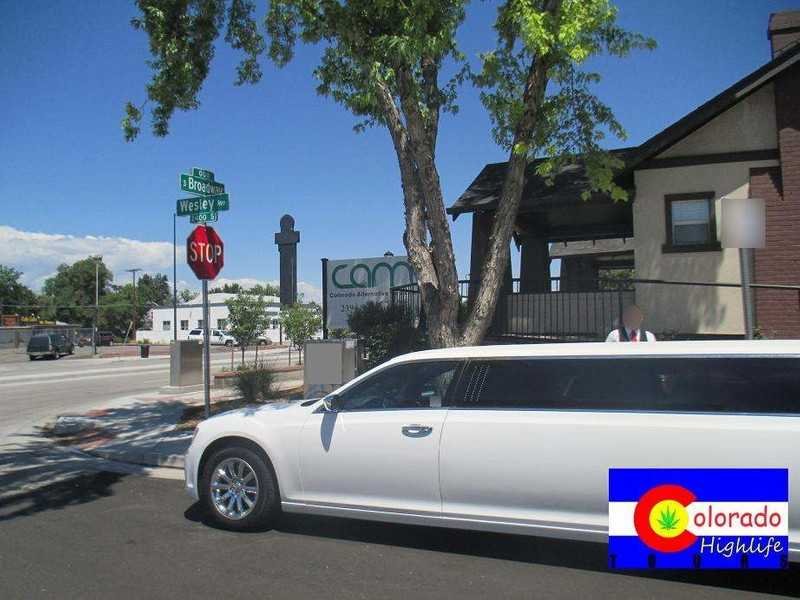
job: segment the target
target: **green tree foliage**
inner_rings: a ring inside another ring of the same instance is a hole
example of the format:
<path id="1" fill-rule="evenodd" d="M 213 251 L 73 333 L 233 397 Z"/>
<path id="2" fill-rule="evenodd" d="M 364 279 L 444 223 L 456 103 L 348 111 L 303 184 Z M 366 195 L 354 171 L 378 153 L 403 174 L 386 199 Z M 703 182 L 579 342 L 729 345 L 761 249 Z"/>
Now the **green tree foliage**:
<path id="1" fill-rule="evenodd" d="M 27 315 L 35 314 L 37 310 L 37 298 L 33 291 L 20 282 L 23 273 L 11 267 L 0 265 L 0 308 L 0 313 Z"/>
<path id="2" fill-rule="evenodd" d="M 270 284 L 257 284 L 249 288 L 245 288 L 238 283 L 234 282 L 215 287 L 209 290 L 210 293 L 226 293 L 237 294 L 244 293 L 262 296 L 279 296 L 279 290 L 277 286 Z"/>
<path id="3" fill-rule="evenodd" d="M 414 324 L 410 314 L 405 308 L 400 306 L 370 302 L 354 309 L 348 317 L 348 324 L 350 329 L 364 344 L 367 357 L 366 366 L 371 368 L 399 355 L 422 349 L 426 346 L 424 338 Z"/>
<path id="4" fill-rule="evenodd" d="M 314 303 L 310 303 L 305 305 L 297 304 L 282 310 L 280 319 L 283 329 L 284 335 L 298 351 L 298 362 L 302 364 L 302 353 L 306 342 L 312 339 L 319 331 L 322 325 L 321 315 L 319 306 Z"/>
<path id="5" fill-rule="evenodd" d="M 144 274 L 136 281 L 136 294 L 134 294 L 133 284 L 129 283 L 119 286 L 114 286 L 101 298 L 98 322 L 98 327 L 103 330 L 109 330 L 119 337 L 124 337 L 127 332 L 147 328 L 146 318 L 150 310 L 155 306 L 171 304 L 172 297 L 171 288 L 166 275 L 162 274 L 151 275 Z M 134 300 L 136 304 L 136 323 L 131 327 L 134 314 Z"/>
<path id="6" fill-rule="evenodd" d="M 197 295 L 197 292 L 189 289 L 183 289 L 178 292 L 178 298 L 179 302 L 187 303 L 192 301 Z"/>
<path id="7" fill-rule="evenodd" d="M 243 289 L 240 284 L 236 283 L 227 283 L 222 286 L 217 286 L 213 288 L 209 289 L 209 293 L 224 293 L 239 294 L 243 292 Z"/>
<path id="8" fill-rule="evenodd" d="M 242 293 L 227 300 L 226 304 L 229 310 L 228 321 L 228 329 L 231 335 L 236 339 L 240 346 L 242 359 L 244 365 L 245 351 L 247 347 L 257 342 L 258 336 L 262 334 L 269 324 L 269 319 L 266 312 L 267 303 L 263 297 L 251 294 Z"/>
<path id="9" fill-rule="evenodd" d="M 45 280 L 40 300 L 43 308 L 43 317 L 90 327 L 94 316 L 95 288 L 95 265 L 98 264 L 99 296 L 101 301 L 109 290 L 113 275 L 99 256 L 91 256 L 69 265 L 61 263 L 55 275 Z"/>
<path id="10" fill-rule="evenodd" d="M 623 57 L 633 49 L 654 47 L 653 41 L 618 27 L 617 11 L 610 0 L 507 0 L 499 4 L 494 27 L 497 35 L 475 71 L 458 48 L 456 34 L 465 16 L 465 0 L 272 0 L 267 9 L 265 38 L 258 30 L 252 0 L 136 0 L 142 14 L 132 24 L 148 33 L 153 77 L 147 88 L 147 101 L 152 102 L 152 129 L 156 136 L 166 135 L 173 111 L 194 109 L 214 53 L 214 43 L 226 26 L 225 41 L 245 54 L 238 70 L 236 83 L 256 83 L 262 76 L 258 58 L 264 53 L 281 68 L 291 61 L 297 42 L 320 45 L 323 53 L 314 71 L 319 93 L 337 101 L 357 117 L 356 130 L 375 125 L 387 128 L 397 155 L 403 193 L 406 249 L 417 276 L 433 346 L 479 343 L 491 322 L 509 255 L 509 246 L 524 185 L 525 168 L 531 157 L 545 158 L 538 170 L 543 177 L 552 178 L 564 164 L 577 158 L 584 162 L 588 178 L 587 196 L 595 190 L 623 200 L 626 193 L 613 180 L 620 163 L 601 148 L 607 131 L 623 139 L 625 133 L 611 111 L 591 90 L 600 75 L 585 69 L 589 59 L 602 53 Z M 480 273 L 472 274 L 480 283 L 463 326 L 459 324 L 460 297 L 451 235 L 435 156 L 440 114 L 457 112 L 458 85 L 468 79 L 481 89 L 483 102 L 491 117 L 495 139 L 509 151 L 508 164 Z M 136 138 L 142 116 L 141 108 L 128 103 L 123 124 L 126 140 Z"/>
<path id="11" fill-rule="evenodd" d="M 137 281 L 137 298 L 140 306 L 146 309 L 155 305 L 161 305 L 172 304 L 172 292 L 169 280 L 165 274 L 157 274 L 153 275 L 147 274 L 143 274 Z"/>

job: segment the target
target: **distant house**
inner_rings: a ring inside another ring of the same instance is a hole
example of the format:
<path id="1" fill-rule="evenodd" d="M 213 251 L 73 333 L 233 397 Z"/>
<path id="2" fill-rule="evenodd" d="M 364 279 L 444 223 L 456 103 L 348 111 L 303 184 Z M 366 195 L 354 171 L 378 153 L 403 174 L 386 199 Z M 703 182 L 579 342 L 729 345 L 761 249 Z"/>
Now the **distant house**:
<path id="1" fill-rule="evenodd" d="M 600 193 L 583 202 L 580 194 L 587 188 L 584 170 L 577 163 L 560 171 L 551 187 L 535 174 L 536 160 L 530 164 L 513 236 L 521 252 L 520 282 L 513 288 L 509 266 L 506 292 L 498 308 L 503 333 L 545 334 L 565 331 L 562 323 L 583 319 L 572 331 L 576 336 L 599 337 L 601 330 L 611 326 L 621 298 L 608 302 L 598 278 L 632 269 L 636 278 L 705 283 L 739 283 L 740 275 L 739 251 L 719 245 L 720 208 L 726 198 L 757 197 L 767 200 L 767 246 L 756 251 L 752 272 L 755 283 L 800 284 L 800 10 L 770 15 L 768 32 L 772 53 L 771 60 L 639 146 L 612 151 L 626 163 L 616 180 L 629 191 L 632 202 L 616 203 Z M 694 285 L 638 284 L 623 299 L 643 306 L 650 330 L 685 336 L 742 336 L 744 329 L 740 289 Z M 471 274 L 478 275 L 507 164 L 488 164 L 448 211 L 453 217 L 472 212 Z M 800 337 L 800 298 L 797 291 L 759 289 L 756 293 L 756 326 L 768 337 Z M 551 282 L 550 261 L 561 259 L 561 278 Z"/>
<path id="2" fill-rule="evenodd" d="M 151 312 L 152 330 L 137 330 L 136 335 L 137 341 L 147 340 L 153 343 L 169 343 L 173 338 L 174 333 L 173 328 L 174 313 L 172 304 L 153 308 Z M 190 301 L 177 305 L 177 336 L 179 340 L 187 340 L 190 330 L 202 328 L 203 324 L 202 296 L 199 295 Z M 228 293 L 209 293 L 209 327 L 213 329 L 227 330 L 229 323 L 229 310 L 225 302 L 237 295 Z M 269 317 L 269 326 L 265 333 L 276 344 L 279 340 L 279 327 L 280 305 L 278 297 L 270 296 L 264 298 L 267 302 L 267 313 Z"/>

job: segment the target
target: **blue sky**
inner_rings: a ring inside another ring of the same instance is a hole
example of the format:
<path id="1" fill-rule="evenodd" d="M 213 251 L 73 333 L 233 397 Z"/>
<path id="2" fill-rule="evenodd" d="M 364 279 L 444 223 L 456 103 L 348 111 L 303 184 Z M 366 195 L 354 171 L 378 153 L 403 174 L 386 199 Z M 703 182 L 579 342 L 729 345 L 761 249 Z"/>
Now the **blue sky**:
<path id="1" fill-rule="evenodd" d="M 319 286 L 321 257 L 338 258 L 380 255 L 387 250 L 402 254 L 403 213 L 397 163 L 387 133 L 380 128 L 354 134 L 354 118 L 336 103 L 316 95 L 311 73 L 320 49 L 300 46 L 295 61 L 281 71 L 265 62 L 263 82 L 255 86 L 233 87 L 238 54 L 220 43 L 197 111 L 176 114 L 168 138 L 154 138 L 146 129 L 135 143 L 125 143 L 119 126 L 126 100 L 141 102 L 149 75 L 147 37 L 128 25 L 135 12 L 133 0 L 0 0 L 5 27 L 0 40 L 0 206 L 0 262 L 26 271 L 26 281 L 36 286 L 62 260 L 71 261 L 89 252 L 102 251 L 117 273 L 130 266 L 171 273 L 172 210 L 179 196 L 178 175 L 196 166 L 212 169 L 231 195 L 231 209 L 217 226 L 226 243 L 225 278 L 277 279 L 279 258 L 272 239 L 282 213 L 291 212 L 301 233 L 299 279 Z M 766 32 L 768 13 L 798 7 L 798 0 L 673 0 L 669 2 L 618 1 L 622 26 L 656 38 L 659 48 L 624 59 L 597 58 L 591 66 L 605 77 L 596 92 L 612 107 L 630 135 L 626 143 L 609 139 L 608 147 L 640 143 L 769 59 Z M 492 140 L 489 121 L 475 90 L 468 86 L 461 88 L 460 114 L 443 118 L 437 158 L 446 199 L 454 201 L 486 163 L 506 158 Z M 492 47 L 496 2 L 473 2 L 459 34 L 461 49 L 477 64 L 477 54 Z M 453 226 L 459 274 L 468 272 L 470 219 L 461 217 Z M 179 255 L 178 280 L 195 284 Z M 179 245 L 191 229 L 187 219 L 179 219 Z"/>

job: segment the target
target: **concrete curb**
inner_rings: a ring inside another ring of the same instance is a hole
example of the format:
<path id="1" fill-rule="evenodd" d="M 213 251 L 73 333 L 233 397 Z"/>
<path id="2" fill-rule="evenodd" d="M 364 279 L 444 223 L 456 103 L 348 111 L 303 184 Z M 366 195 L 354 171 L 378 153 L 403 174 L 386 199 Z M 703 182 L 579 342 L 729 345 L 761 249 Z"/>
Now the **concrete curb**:
<path id="1" fill-rule="evenodd" d="M 174 468 L 175 469 L 183 469 L 185 461 L 183 454 L 166 454 L 150 451 L 126 451 L 102 449 L 82 449 L 76 446 L 69 446 L 71 448 L 95 457 L 117 462 L 144 466 Z"/>

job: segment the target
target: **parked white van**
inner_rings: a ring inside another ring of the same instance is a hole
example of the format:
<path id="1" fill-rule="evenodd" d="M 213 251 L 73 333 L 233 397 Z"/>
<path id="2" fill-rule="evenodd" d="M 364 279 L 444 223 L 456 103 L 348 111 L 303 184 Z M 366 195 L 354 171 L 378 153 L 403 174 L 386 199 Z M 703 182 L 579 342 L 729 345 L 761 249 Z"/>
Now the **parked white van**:
<path id="1" fill-rule="evenodd" d="M 793 341 L 712 341 L 645 344 L 557 344 L 469 347 L 426 351 L 398 357 L 358 377 L 324 399 L 247 408 L 213 417 L 199 425 L 185 459 L 186 488 L 195 499 L 202 499 L 217 521 L 234 530 L 268 523 L 282 511 L 569 538 L 606 542 L 608 527 L 608 471 L 610 467 L 788 467 L 790 480 L 789 532 L 791 561 L 800 561 L 800 399 L 800 343 Z"/>

